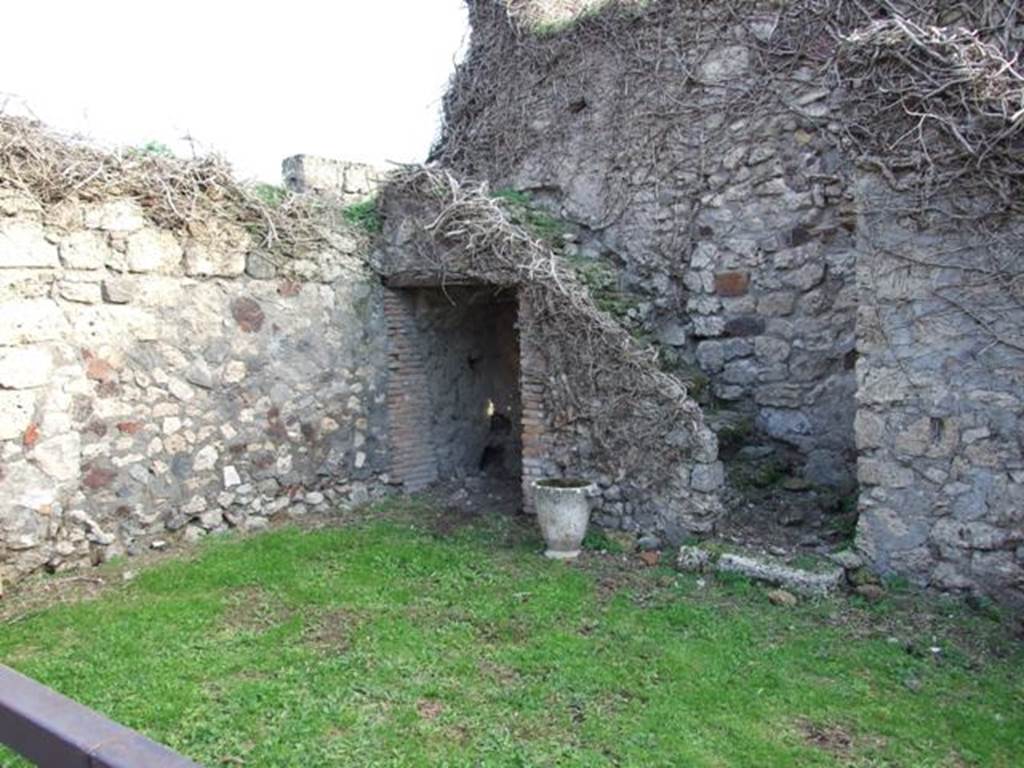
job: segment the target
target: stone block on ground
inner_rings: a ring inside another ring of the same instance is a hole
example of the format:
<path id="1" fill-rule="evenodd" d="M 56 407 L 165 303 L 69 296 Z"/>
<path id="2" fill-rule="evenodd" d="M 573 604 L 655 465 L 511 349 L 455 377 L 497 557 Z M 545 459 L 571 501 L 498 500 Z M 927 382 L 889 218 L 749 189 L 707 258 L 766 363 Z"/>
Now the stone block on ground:
<path id="1" fill-rule="evenodd" d="M 823 596 L 835 591 L 842 583 L 844 573 L 842 569 L 837 567 L 819 571 L 810 571 L 775 562 L 767 558 L 761 558 L 748 555 L 726 553 L 721 555 L 715 564 L 715 571 L 736 574 L 784 588 L 790 591 L 811 596 Z"/>

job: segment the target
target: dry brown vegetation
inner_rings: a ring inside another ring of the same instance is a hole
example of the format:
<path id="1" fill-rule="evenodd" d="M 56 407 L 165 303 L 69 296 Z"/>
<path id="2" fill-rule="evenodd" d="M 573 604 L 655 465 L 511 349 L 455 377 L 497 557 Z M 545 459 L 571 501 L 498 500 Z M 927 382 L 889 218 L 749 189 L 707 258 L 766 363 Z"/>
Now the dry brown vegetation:
<path id="1" fill-rule="evenodd" d="M 239 182 L 226 160 L 214 155 L 185 160 L 151 148 L 108 150 L 89 142 L 51 130 L 37 121 L 0 114 L 0 189 L 25 192 L 49 208 L 68 201 L 91 202 L 120 198 L 136 200 L 152 223 L 171 230 L 188 231 L 221 220 L 245 227 L 263 251 L 284 258 L 332 244 L 342 231 L 349 237 L 357 236 L 345 222 L 342 206 L 324 195 L 296 195 L 277 188 Z"/>

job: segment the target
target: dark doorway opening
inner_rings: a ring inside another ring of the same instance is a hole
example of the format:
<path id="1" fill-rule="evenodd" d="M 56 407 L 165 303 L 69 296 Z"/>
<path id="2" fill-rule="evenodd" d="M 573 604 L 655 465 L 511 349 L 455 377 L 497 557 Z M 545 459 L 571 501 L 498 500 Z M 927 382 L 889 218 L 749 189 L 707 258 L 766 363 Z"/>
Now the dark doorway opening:
<path id="1" fill-rule="evenodd" d="M 403 337 L 392 339 L 392 348 L 400 351 L 400 356 L 392 355 L 392 375 L 398 374 L 404 390 L 422 388 L 418 393 L 396 391 L 391 427 L 396 456 L 401 458 L 415 452 L 421 457 L 417 465 L 429 465 L 429 475 L 441 482 L 503 488 L 504 495 L 513 492 L 521 505 L 522 447 L 522 408 L 520 394 L 520 352 L 517 325 L 518 308 L 515 291 L 476 286 L 403 288 L 392 292 L 402 321 L 389 320 L 389 333 Z"/>

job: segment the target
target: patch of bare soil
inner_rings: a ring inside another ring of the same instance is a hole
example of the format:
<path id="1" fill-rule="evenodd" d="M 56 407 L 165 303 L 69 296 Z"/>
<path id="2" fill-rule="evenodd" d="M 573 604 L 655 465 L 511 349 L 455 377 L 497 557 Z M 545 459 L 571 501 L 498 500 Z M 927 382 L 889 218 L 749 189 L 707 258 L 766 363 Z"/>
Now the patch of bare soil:
<path id="1" fill-rule="evenodd" d="M 719 537 L 725 541 L 747 547 L 757 547 L 777 556 L 808 554 L 824 555 L 846 546 L 852 537 L 856 521 L 856 497 L 833 489 L 814 486 L 799 475 L 795 469 L 775 455 L 761 457 L 755 452 L 748 455 L 743 451 L 756 451 L 757 446 L 746 448 L 726 458 L 728 484 L 723 495 L 726 512 L 719 526 Z"/>
<path id="2" fill-rule="evenodd" d="M 512 668 L 487 659 L 479 661 L 478 666 L 479 674 L 503 686 L 508 686 L 513 685 L 519 682 L 521 678 L 520 673 L 516 670 Z"/>
<path id="3" fill-rule="evenodd" d="M 433 509 L 429 518 L 429 529 L 437 538 L 447 539 L 480 520 L 484 515 L 514 517 L 521 513 L 521 492 L 518 482 L 481 476 L 442 484 L 432 489 L 427 496 Z"/>
<path id="4" fill-rule="evenodd" d="M 97 598 L 109 591 L 128 584 L 141 572 L 154 565 L 171 560 L 178 562 L 194 558 L 204 542 L 189 543 L 182 540 L 168 540 L 169 546 L 162 550 L 152 550 L 91 568 L 80 568 L 55 574 L 39 574 L 31 576 L 14 585 L 6 585 L 7 591 L 0 595 L 0 624 L 13 623 L 23 620 L 45 609 L 64 604 L 72 604 Z M 358 508 L 328 515 L 309 515 L 302 518 L 285 520 L 284 525 L 298 526 L 307 531 L 349 525 L 367 520 L 366 509 Z M 232 536 L 257 536 L 261 534 L 234 532 Z"/>
<path id="5" fill-rule="evenodd" d="M 930 658 L 937 664 L 945 663 L 950 650 L 955 648 L 965 656 L 961 661 L 969 668 L 980 666 L 988 659 L 1005 659 L 1019 650 L 1024 618 L 1003 612 L 994 613 L 988 606 L 973 608 L 971 602 L 950 596 L 937 596 L 910 589 L 904 592 L 888 592 L 885 606 L 879 608 L 847 602 L 836 603 L 836 608 L 823 620 L 830 626 L 839 627 L 852 639 L 881 638 L 901 646 L 910 655 L 921 658 Z M 914 680 L 907 680 L 908 687 L 913 687 Z"/>
<path id="6" fill-rule="evenodd" d="M 471 525 L 479 518 L 480 514 L 478 510 L 470 507 L 451 504 L 447 504 L 434 515 L 430 522 L 431 533 L 438 538 L 447 539 L 452 538 L 458 531 Z"/>
<path id="7" fill-rule="evenodd" d="M 576 562 L 570 566 L 584 570 L 595 578 L 598 596 L 601 602 L 608 602 L 621 593 L 628 593 L 635 604 L 642 606 L 652 604 L 662 592 L 674 583 L 674 574 L 663 571 L 652 571 L 650 566 L 641 553 L 616 554 L 584 550 Z"/>
<path id="8" fill-rule="evenodd" d="M 261 587 L 251 586 L 234 589 L 225 596 L 225 609 L 221 619 L 221 624 L 235 631 L 254 633 L 262 632 L 287 621 L 294 615 L 293 610 L 285 604 L 281 598 L 272 592 Z"/>
<path id="9" fill-rule="evenodd" d="M 811 746 L 838 757 L 843 757 L 850 754 L 854 745 L 854 738 L 844 727 L 834 724 L 818 724 L 804 718 L 798 722 L 798 727 L 806 743 Z"/>
<path id="10" fill-rule="evenodd" d="M 63 604 L 70 604 L 93 599 L 107 588 L 109 577 L 74 574 L 35 580 L 32 584 L 20 585 L 15 588 L 0 601 L 0 624 L 16 623 L 45 608 Z"/>
<path id="11" fill-rule="evenodd" d="M 11 587 L 0 597 L 0 624 L 13 623 L 23 620 L 42 610 L 59 605 L 77 603 L 98 598 L 109 590 L 130 583 L 141 570 L 172 557 L 177 560 L 185 559 L 194 553 L 195 545 L 183 545 L 172 550 L 149 551 L 134 557 L 103 564 L 95 568 L 74 569 L 54 574 L 38 573 Z"/>
<path id="12" fill-rule="evenodd" d="M 361 620 L 355 612 L 340 608 L 336 608 L 315 615 L 306 625 L 302 634 L 303 642 L 317 650 L 326 653 L 345 653 L 351 646 L 351 639 L 353 631 L 359 624 Z"/>
<path id="13" fill-rule="evenodd" d="M 444 712 L 444 705 L 440 702 L 436 700 L 423 699 L 417 703 L 417 711 L 421 718 L 432 721 L 438 718 Z"/>

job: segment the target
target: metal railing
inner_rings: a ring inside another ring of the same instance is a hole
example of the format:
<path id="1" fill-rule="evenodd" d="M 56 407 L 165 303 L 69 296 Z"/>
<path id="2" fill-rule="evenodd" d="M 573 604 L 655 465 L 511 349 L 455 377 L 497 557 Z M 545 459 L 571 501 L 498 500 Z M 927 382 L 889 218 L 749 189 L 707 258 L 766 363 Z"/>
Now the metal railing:
<path id="1" fill-rule="evenodd" d="M 0 665 L 0 743 L 5 744 L 41 768 L 201 768 L 198 764 L 68 698 L 5 666 Z"/>

